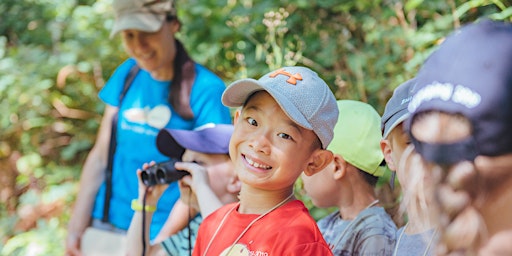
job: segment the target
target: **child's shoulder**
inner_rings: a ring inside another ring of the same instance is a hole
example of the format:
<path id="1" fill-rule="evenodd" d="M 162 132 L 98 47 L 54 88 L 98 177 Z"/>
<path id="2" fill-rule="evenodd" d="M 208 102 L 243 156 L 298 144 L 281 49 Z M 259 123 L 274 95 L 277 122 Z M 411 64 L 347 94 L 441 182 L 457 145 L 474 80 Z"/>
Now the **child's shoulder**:
<path id="1" fill-rule="evenodd" d="M 276 236 L 276 240 L 285 241 L 292 239 L 295 244 L 299 245 L 299 247 L 307 245 L 308 246 L 321 246 L 318 248 L 328 248 L 322 235 L 316 224 L 316 222 L 312 217 L 303 202 L 299 200 L 295 200 L 277 209 L 272 218 L 268 218 L 266 225 L 269 227 L 274 227 L 277 231 Z M 301 234 L 300 237 L 292 234 Z"/>
<path id="2" fill-rule="evenodd" d="M 208 216 L 205 220 L 207 219 L 214 218 L 218 218 L 220 215 L 221 217 L 225 215 L 229 212 L 234 210 L 234 208 L 236 208 L 239 203 L 238 202 L 234 202 L 232 203 L 226 204 L 222 206 L 209 215 Z"/>
<path id="3" fill-rule="evenodd" d="M 390 232 L 396 232 L 396 226 L 391 217 L 387 213 L 383 207 L 372 207 L 363 211 L 357 216 L 355 220 L 356 224 L 360 229 L 371 230 L 380 230 Z"/>
<path id="4" fill-rule="evenodd" d="M 295 210 L 293 211 L 300 210 L 306 210 L 304 211 L 308 212 L 308 210 L 304 203 L 300 200 L 296 199 L 297 200 L 294 200 L 285 204 L 281 207 L 280 208 L 286 211 L 288 211 Z"/>
<path id="5" fill-rule="evenodd" d="M 303 202 L 299 200 L 295 200 L 290 202 L 275 210 L 272 220 L 281 225 L 286 225 L 288 229 L 288 227 L 296 226 L 297 227 L 303 227 L 310 228 L 308 227 L 311 223 L 316 228 L 316 221 L 312 217 Z"/>

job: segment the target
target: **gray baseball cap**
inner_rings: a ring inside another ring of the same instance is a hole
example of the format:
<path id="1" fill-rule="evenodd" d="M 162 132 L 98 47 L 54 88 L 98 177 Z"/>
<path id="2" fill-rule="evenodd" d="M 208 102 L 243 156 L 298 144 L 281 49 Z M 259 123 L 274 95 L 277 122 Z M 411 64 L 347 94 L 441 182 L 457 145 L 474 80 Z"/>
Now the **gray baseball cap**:
<path id="1" fill-rule="evenodd" d="M 222 96 L 222 100 L 223 104 L 229 107 L 239 107 L 243 105 L 249 96 L 258 91 L 267 91 L 276 101 L 289 118 L 302 127 L 306 129 L 311 130 L 318 136 L 322 144 L 322 148 L 326 149 L 333 137 L 333 130 L 337 122 L 339 110 L 334 95 L 327 84 L 319 77 L 317 73 L 308 68 L 304 67 L 295 66 L 293 67 L 284 67 L 268 73 L 257 80 L 249 78 L 236 81 L 229 85 Z"/>
<path id="2" fill-rule="evenodd" d="M 381 128 L 383 135 L 383 137 L 385 140 L 392 130 L 406 119 L 409 117 L 408 105 L 411 99 L 410 93 L 415 83 L 415 78 L 413 78 L 399 85 L 394 91 L 392 97 L 388 101 L 385 107 L 383 115 L 381 119 Z"/>

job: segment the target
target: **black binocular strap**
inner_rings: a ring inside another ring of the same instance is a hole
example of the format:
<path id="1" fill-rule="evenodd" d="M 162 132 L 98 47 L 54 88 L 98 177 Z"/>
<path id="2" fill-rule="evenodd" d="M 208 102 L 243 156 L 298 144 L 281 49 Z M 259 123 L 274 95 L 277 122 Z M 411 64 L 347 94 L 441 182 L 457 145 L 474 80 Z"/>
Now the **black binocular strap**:
<path id="1" fill-rule="evenodd" d="M 111 132 L 111 136 L 109 146 L 107 167 L 105 175 L 106 188 L 104 204 L 102 222 L 106 223 L 110 222 L 109 221 L 110 199 L 112 195 L 112 182 L 113 164 L 113 160 L 116 147 L 116 134 L 119 111 L 112 117 Z M 119 96 L 119 103 L 118 108 L 120 111 L 121 107 L 122 101 L 130 86 L 139 70 L 140 70 L 139 66 L 135 65 L 130 69 L 128 74 L 125 79 L 123 90 Z"/>

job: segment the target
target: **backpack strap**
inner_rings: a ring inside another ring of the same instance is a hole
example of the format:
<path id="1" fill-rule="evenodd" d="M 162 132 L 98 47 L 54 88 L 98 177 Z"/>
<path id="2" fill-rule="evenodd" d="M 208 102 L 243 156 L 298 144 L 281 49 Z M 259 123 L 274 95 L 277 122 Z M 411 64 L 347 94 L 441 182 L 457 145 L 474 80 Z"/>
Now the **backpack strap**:
<path id="1" fill-rule="evenodd" d="M 117 126 L 119 111 L 112 117 L 111 132 L 111 137 L 109 145 L 108 158 L 107 167 L 105 175 L 106 184 L 106 188 L 104 204 L 102 222 L 107 223 L 109 222 L 110 199 L 112 195 L 112 182 L 113 164 L 113 160 L 116 147 L 116 138 Z M 120 110 L 122 101 L 134 79 L 140 69 L 139 65 L 134 65 L 130 70 L 125 79 L 124 85 L 122 90 L 119 96 L 119 105 L 118 109 Z"/>

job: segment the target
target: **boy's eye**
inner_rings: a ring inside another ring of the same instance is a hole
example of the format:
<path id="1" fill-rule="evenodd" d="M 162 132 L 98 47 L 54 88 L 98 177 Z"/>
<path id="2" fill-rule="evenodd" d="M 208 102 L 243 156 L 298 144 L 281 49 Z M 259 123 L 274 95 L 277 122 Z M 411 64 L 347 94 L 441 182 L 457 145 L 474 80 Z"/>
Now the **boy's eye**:
<path id="1" fill-rule="evenodd" d="M 292 138 L 291 136 L 285 133 L 279 133 L 278 135 L 279 137 L 287 140 L 291 140 Z"/>
<path id="2" fill-rule="evenodd" d="M 125 37 L 133 37 L 133 33 L 129 31 L 122 31 L 121 34 Z"/>
<path id="3" fill-rule="evenodd" d="M 257 126 L 258 124 L 255 119 L 249 117 L 248 119 L 247 117 L 247 121 L 250 125 Z"/>
<path id="4" fill-rule="evenodd" d="M 134 34 L 129 32 L 126 32 L 122 34 L 122 35 L 126 42 L 127 41 L 132 40 L 134 38 Z"/>

